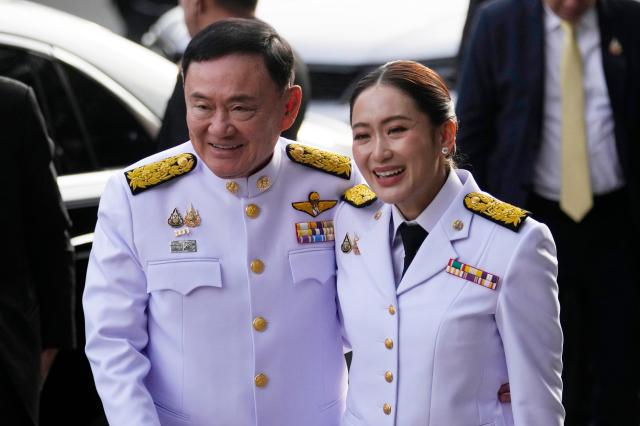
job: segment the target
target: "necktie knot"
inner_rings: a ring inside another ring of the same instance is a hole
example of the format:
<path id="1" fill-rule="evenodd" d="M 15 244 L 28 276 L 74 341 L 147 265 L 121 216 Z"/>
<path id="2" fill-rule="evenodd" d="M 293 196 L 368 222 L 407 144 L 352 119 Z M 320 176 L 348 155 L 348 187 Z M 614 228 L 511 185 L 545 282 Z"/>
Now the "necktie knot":
<path id="1" fill-rule="evenodd" d="M 398 230 L 401 236 L 405 252 L 403 274 L 403 276 L 416 254 L 421 245 L 428 234 L 419 224 L 412 224 L 410 225 L 403 221 Z"/>

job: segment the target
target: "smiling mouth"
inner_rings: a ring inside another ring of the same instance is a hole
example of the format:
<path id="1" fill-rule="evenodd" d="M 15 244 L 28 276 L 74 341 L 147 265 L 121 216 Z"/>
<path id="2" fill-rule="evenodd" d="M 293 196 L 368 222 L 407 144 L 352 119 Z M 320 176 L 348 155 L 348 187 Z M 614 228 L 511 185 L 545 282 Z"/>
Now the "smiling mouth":
<path id="1" fill-rule="evenodd" d="M 374 175 L 379 178 L 386 178 L 396 176 L 404 172 L 405 168 L 401 167 L 396 169 L 383 171 L 373 171 Z"/>
<path id="2" fill-rule="evenodd" d="M 227 150 L 234 150 L 239 148 L 242 147 L 242 144 L 232 145 L 220 145 L 211 143 L 209 145 L 216 149 Z"/>

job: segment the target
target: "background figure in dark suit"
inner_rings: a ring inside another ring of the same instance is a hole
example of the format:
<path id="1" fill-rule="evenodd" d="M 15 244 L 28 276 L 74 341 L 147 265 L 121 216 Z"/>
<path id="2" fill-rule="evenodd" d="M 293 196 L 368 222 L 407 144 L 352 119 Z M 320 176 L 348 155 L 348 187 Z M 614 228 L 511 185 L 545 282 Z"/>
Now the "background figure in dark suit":
<path id="1" fill-rule="evenodd" d="M 258 0 L 179 0 L 180 4 L 184 10 L 186 24 L 189 32 L 192 37 L 209 25 L 226 18 L 254 18 Z M 175 88 L 168 102 L 161 128 L 157 138 L 157 151 L 161 151 L 190 140 L 186 122 L 186 110 L 182 77 L 178 76 Z M 282 133 L 283 137 L 293 140 L 297 140 L 297 134 L 304 117 L 311 91 L 310 77 L 306 66 L 299 56 L 294 52 L 295 63 L 294 68 L 295 84 L 302 87 L 304 94 L 298 115 L 292 127 Z"/>
<path id="2" fill-rule="evenodd" d="M 0 260 L 2 275 L 0 280 L 0 423 L 13 426 L 38 425 L 39 392 L 58 349 L 72 348 L 75 343 L 73 316 L 74 273 L 73 252 L 67 233 L 70 223 L 61 199 L 52 166 L 52 145 L 47 136 L 43 119 L 32 90 L 22 83 L 0 76 L 0 117 L 1 127 L 0 140 L 5 160 L 0 170 L 0 192 L 3 206 L 0 210 L 0 222 L 3 226 L 4 254 Z"/>
<path id="3" fill-rule="evenodd" d="M 640 279 L 631 256 L 638 241 L 640 216 L 638 212 L 640 193 L 637 162 L 640 148 L 640 3 L 628 0 L 495 0 L 480 7 L 463 59 L 457 111 L 460 122 L 458 142 L 481 187 L 506 201 L 525 206 L 550 227 L 558 247 L 561 317 L 564 333 L 564 403 L 567 410 L 567 425 L 638 425 L 638 290 Z"/>

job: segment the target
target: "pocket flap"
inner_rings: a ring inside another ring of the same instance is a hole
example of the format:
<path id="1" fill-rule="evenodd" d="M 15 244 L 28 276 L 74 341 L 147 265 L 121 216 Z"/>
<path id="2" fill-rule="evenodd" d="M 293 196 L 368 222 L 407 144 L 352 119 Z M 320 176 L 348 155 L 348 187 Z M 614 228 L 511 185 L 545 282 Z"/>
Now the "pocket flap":
<path id="1" fill-rule="evenodd" d="M 326 282 L 336 274 L 336 266 L 334 248 L 328 249 L 317 249 L 294 251 L 289 253 L 289 259 L 293 282 L 297 284 L 306 280 L 311 280 L 316 281 L 322 284 Z"/>
<path id="2" fill-rule="evenodd" d="M 183 259 L 171 261 L 156 261 L 148 263 L 147 276 L 147 292 L 162 290 L 172 290 L 180 293 L 186 295 L 198 287 L 222 287 L 221 267 L 218 259 Z"/>

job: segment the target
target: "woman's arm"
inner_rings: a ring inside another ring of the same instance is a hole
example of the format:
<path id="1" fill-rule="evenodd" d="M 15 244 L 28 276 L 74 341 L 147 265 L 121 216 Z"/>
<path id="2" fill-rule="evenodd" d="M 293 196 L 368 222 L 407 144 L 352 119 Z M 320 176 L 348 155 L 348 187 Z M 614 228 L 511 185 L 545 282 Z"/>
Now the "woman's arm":
<path id="1" fill-rule="evenodd" d="M 497 306 L 496 319 L 498 327 L 504 346 L 510 384 L 512 406 L 515 424 L 522 426 L 533 425 L 562 426 L 564 417 L 564 409 L 561 402 L 562 396 L 562 334 L 559 318 L 556 248 L 549 229 L 545 225 L 531 221 L 521 230 L 522 236 L 512 256 L 505 275 L 501 283 L 502 287 Z"/>

